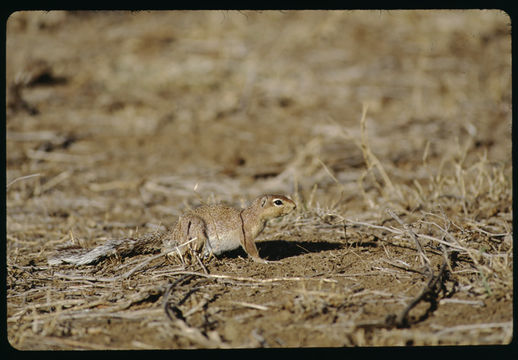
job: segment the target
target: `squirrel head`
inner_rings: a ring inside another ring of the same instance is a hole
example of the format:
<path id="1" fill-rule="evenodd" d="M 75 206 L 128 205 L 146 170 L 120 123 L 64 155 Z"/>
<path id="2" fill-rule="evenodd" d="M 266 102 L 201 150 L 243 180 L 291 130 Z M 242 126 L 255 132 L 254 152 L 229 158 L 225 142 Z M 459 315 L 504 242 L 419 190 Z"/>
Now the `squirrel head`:
<path id="1" fill-rule="evenodd" d="M 269 194 L 260 196 L 255 200 L 252 206 L 256 207 L 256 211 L 258 211 L 262 220 L 267 220 L 279 217 L 288 214 L 296 208 L 296 204 L 292 200 L 285 196 L 281 195 L 275 195 Z"/>

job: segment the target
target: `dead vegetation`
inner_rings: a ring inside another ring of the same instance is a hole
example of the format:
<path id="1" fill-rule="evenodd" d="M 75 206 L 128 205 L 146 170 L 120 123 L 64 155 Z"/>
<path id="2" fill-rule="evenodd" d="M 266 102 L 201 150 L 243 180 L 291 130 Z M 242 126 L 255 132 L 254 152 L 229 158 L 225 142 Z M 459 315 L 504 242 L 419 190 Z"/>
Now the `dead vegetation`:
<path id="1" fill-rule="evenodd" d="M 16 349 L 136 349 L 477 344 L 508 344 L 512 338 L 513 249 L 511 149 L 511 63 L 509 17 L 499 11 L 333 12 L 148 12 L 144 13 L 24 12 L 10 16 L 7 28 L 7 260 L 7 338 Z M 268 227 L 258 245 L 261 256 L 281 262 L 265 265 L 251 262 L 241 250 L 188 267 L 158 253 L 140 254 L 132 249 L 94 265 L 48 264 L 48 259 L 58 248 L 92 249 L 111 240 L 153 236 L 173 224 L 183 209 L 205 202 L 225 201 L 239 206 L 263 192 L 284 192 L 296 199 L 298 210 Z"/>

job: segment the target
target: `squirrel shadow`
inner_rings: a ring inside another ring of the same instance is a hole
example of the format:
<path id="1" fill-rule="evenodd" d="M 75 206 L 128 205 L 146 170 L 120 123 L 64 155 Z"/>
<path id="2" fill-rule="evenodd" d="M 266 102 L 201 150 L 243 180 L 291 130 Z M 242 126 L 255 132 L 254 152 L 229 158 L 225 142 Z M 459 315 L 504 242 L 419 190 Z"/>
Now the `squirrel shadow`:
<path id="1" fill-rule="evenodd" d="M 261 241 L 256 243 L 261 257 L 268 260 L 278 261 L 282 259 L 307 253 L 315 253 L 328 250 L 340 249 L 345 246 L 345 244 L 334 242 L 329 242 L 323 241 L 319 242 L 297 241 L 273 240 L 268 240 L 266 241 Z M 243 249 L 241 248 L 223 254 L 222 256 L 230 258 L 235 258 L 239 256 L 243 257 L 247 256 Z"/>

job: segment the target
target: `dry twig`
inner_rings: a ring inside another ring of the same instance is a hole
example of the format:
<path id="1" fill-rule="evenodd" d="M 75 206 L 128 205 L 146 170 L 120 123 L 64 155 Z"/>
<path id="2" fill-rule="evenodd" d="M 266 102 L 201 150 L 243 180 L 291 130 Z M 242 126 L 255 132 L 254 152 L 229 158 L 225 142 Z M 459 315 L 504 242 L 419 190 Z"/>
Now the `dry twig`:
<path id="1" fill-rule="evenodd" d="M 425 266 L 428 272 L 428 273 L 432 273 L 432 270 L 430 266 L 430 261 L 426 255 L 423 249 L 421 244 L 418 239 L 417 236 L 413 230 L 405 223 L 400 219 L 398 215 L 394 213 L 391 209 L 387 209 L 387 212 L 404 228 L 407 233 L 412 239 L 416 245 L 418 251 L 423 265 Z"/>

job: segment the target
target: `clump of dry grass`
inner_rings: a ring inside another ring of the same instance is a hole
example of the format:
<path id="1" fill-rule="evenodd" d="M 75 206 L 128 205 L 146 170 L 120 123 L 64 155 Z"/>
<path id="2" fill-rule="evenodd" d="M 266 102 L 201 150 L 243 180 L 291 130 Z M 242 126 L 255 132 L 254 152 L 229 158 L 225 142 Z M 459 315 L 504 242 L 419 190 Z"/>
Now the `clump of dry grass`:
<path id="1" fill-rule="evenodd" d="M 456 144 L 445 150 L 442 158 L 433 165 L 427 162 L 428 143 L 424 151 L 420 168 L 410 169 L 406 175 L 399 168 L 392 181 L 391 168 L 387 169 L 371 149 L 366 133 L 366 120 L 367 106 L 364 105 L 360 122 L 360 139 L 350 138 L 362 152 L 365 166 L 357 184 L 364 200 L 368 204 L 370 215 L 362 214 L 363 218 L 371 216 L 371 220 L 355 221 L 343 213 L 346 205 L 334 202 L 328 207 L 313 206 L 313 191 L 306 204 L 309 213 L 329 224 L 335 233 L 342 231 L 345 235 L 348 228 L 359 229 L 364 228 L 384 244 L 409 247 L 414 249 L 420 260 L 419 264 L 412 265 L 396 257 L 385 259 L 389 264 L 406 270 L 429 275 L 430 279 L 421 292 L 399 315 L 374 323 L 368 323 L 369 327 L 374 325 L 382 327 L 408 326 L 408 313 L 420 302 L 427 298 L 440 296 L 433 288 L 440 282 L 454 281 L 453 294 L 479 298 L 511 298 L 513 285 L 512 196 L 510 163 L 489 162 L 486 151 L 474 157 L 470 155 L 475 152 L 473 139 L 468 138 L 463 146 Z M 412 173 L 429 173 L 429 178 L 414 179 L 410 182 L 403 182 L 398 179 L 413 179 Z M 442 266 L 436 277 L 429 256 L 433 259 L 433 265 L 442 257 Z M 335 183 L 340 183 L 327 167 L 327 173 Z M 473 331 L 487 328 L 482 324 L 472 326 Z M 374 185 L 366 188 L 365 183 L 368 177 Z M 316 226 L 312 223 L 307 225 L 322 230 L 327 226 Z M 435 309 L 439 303 L 431 303 L 430 309 Z M 501 325 L 486 324 L 488 328 Z M 504 323 L 506 330 L 510 323 Z M 439 335 L 448 332 L 444 329 Z"/>

